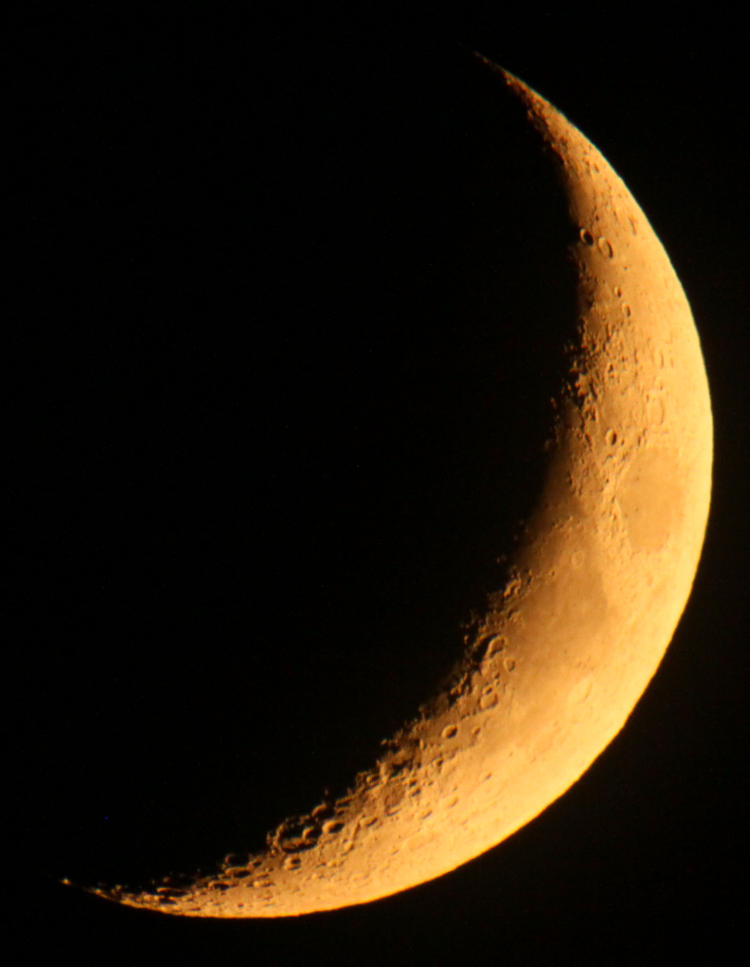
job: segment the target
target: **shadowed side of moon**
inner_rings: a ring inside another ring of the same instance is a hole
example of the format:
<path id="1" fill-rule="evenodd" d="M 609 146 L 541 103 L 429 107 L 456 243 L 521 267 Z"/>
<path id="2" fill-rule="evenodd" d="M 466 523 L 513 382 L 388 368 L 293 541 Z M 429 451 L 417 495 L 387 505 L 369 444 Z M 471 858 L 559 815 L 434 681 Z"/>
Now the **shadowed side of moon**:
<path id="1" fill-rule="evenodd" d="M 190 103 L 196 148 L 184 183 L 192 185 L 189 233 L 136 294 L 153 328 L 144 336 L 127 304 L 105 334 L 96 337 L 96 298 L 70 352 L 72 372 L 43 392 L 65 399 L 48 443 L 58 490 L 39 505 L 50 521 L 42 575 L 62 610 L 60 659 L 40 671 L 49 727 L 39 758 L 53 781 L 63 778 L 71 795 L 56 818 L 54 867 L 74 879 L 137 883 L 200 862 L 210 868 L 229 846 L 246 853 L 262 847 L 264 834 L 283 817 L 319 800 L 324 782 L 334 796 L 375 759 L 380 745 L 430 696 L 461 654 L 465 624 L 505 578 L 499 547 L 508 551 L 542 491 L 553 398 L 566 367 L 565 344 L 578 325 L 574 268 L 559 257 L 573 239 L 563 194 L 518 101 L 463 54 L 447 60 L 365 52 L 362 62 L 339 52 L 336 62 L 299 59 L 271 77 L 278 93 L 270 114 L 256 119 L 252 144 L 222 76 Z M 659 539 L 650 528 L 639 530 L 638 503 L 664 469 L 658 462 L 637 468 L 619 496 L 635 544 Z M 594 612 L 596 576 L 585 557 L 575 563 Z M 184 198 L 161 199 L 156 210 L 166 223 Z M 101 648 L 117 656 L 114 674 L 101 675 Z M 106 282 L 126 291 L 116 260 Z M 76 521 L 75 549 L 65 540 L 69 521 Z M 674 502 L 664 489 L 665 528 Z M 91 445 L 105 431 L 109 446 Z"/>

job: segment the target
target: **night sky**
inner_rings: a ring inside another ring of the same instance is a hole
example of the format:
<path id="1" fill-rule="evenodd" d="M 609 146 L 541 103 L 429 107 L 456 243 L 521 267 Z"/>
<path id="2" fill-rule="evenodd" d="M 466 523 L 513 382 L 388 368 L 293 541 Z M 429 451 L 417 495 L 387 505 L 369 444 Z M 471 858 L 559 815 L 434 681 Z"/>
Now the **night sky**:
<path id="1" fill-rule="evenodd" d="M 11 559 L 3 711 L 7 747 L 7 928 L 25 936 L 29 963 L 56 953 L 79 963 L 363 963 L 484 958 L 509 964 L 642 964 L 679 952 L 725 961 L 745 915 L 747 656 L 745 582 L 747 551 L 748 163 L 746 51 L 732 23 L 618 21 L 548 10 L 423 23 L 366 15 L 344 21 L 331 16 L 114 14 L 94 7 L 53 14 L 30 4 L 13 26 L 10 210 L 14 213 L 4 439 Z M 277 922 L 185 921 L 119 908 L 58 885 L 58 880 L 132 882 L 262 848 L 264 834 L 288 812 L 311 808 L 326 789 L 336 795 L 438 683 L 455 658 L 461 623 L 499 579 L 522 517 L 533 504 L 560 339 L 569 316 L 570 276 L 554 256 L 567 241 L 556 192 L 520 121 L 492 127 L 493 99 L 466 64 L 473 49 L 517 74 L 569 116 L 621 174 L 663 242 L 691 303 L 706 359 L 715 420 L 714 495 L 704 553 L 689 604 L 660 670 L 620 735 L 569 793 L 507 842 L 446 877 L 365 907 Z"/>

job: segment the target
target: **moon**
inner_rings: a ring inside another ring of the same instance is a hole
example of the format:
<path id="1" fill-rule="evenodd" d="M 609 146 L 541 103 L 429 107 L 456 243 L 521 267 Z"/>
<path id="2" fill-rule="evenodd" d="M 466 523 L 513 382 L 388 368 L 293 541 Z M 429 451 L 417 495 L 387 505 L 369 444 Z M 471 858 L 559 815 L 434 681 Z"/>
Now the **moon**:
<path id="1" fill-rule="evenodd" d="M 702 547 L 710 502 L 712 458 L 712 421 L 709 392 L 699 340 L 686 297 L 661 243 L 621 179 L 599 152 L 565 116 L 516 77 L 480 58 L 488 85 L 506 86 L 519 100 L 564 188 L 575 241 L 560 257 L 572 259 L 577 271 L 578 333 L 555 404 L 542 497 L 524 526 L 507 582 L 493 590 L 466 643 L 457 635 L 457 667 L 441 691 L 392 737 L 375 765 L 355 777 L 347 794 L 280 823 L 259 855 L 227 858 L 214 875 L 168 879 L 145 891 L 98 887 L 92 892 L 125 905 L 196 917 L 240 918 L 302 915 L 376 900 L 438 877 L 502 842 L 566 792 L 619 732 L 656 671 L 688 599 Z"/>

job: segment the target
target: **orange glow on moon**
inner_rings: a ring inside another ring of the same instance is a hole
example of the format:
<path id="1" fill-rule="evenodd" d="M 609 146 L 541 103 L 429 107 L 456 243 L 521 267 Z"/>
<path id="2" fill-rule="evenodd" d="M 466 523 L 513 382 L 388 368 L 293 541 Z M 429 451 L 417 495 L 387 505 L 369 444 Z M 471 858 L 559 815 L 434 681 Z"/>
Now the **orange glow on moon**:
<path id="1" fill-rule="evenodd" d="M 659 665 L 687 601 L 702 548 L 711 490 L 712 422 L 708 387 L 698 337 L 686 298 L 665 251 L 625 185 L 602 156 L 566 118 L 521 81 L 486 62 L 487 84 L 507 85 L 517 94 L 562 174 L 577 240 L 571 253 L 577 267 L 580 326 L 565 390 L 561 392 L 545 492 L 526 529 L 510 582 L 493 593 L 451 686 L 394 737 L 382 759 L 355 780 L 349 794 L 281 825 L 269 837 L 267 851 L 178 890 L 165 884 L 151 892 L 94 891 L 128 905 L 200 917 L 273 917 L 304 914 L 375 900 L 440 876 L 503 841 L 564 793 L 585 771 L 621 729 Z"/>

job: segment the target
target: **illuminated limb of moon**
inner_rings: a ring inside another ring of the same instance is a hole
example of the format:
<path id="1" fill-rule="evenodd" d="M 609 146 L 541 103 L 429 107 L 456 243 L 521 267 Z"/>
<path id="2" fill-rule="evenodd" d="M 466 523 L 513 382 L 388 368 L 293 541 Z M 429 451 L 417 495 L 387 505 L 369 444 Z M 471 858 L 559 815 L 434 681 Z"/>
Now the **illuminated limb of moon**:
<path id="1" fill-rule="evenodd" d="M 506 84 L 518 95 L 561 170 L 577 238 L 572 255 L 578 270 L 579 336 L 554 427 L 548 477 L 542 499 L 526 527 L 510 582 L 491 596 L 453 684 L 396 735 L 372 770 L 357 776 L 348 794 L 278 827 L 263 853 L 224 866 L 216 876 L 197 878 L 179 890 L 166 884 L 150 892 L 96 891 L 125 904 L 195 917 L 268 917 L 303 914 L 375 900 L 440 876 L 506 839 L 569 789 L 619 731 L 655 672 L 687 602 L 702 546 L 710 498 L 712 453 L 712 423 L 707 382 L 699 342 L 686 298 L 664 249 L 628 189 L 602 156 L 564 116 L 515 77 L 488 64 L 489 83 Z"/>

